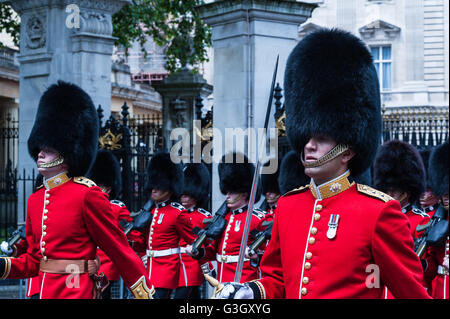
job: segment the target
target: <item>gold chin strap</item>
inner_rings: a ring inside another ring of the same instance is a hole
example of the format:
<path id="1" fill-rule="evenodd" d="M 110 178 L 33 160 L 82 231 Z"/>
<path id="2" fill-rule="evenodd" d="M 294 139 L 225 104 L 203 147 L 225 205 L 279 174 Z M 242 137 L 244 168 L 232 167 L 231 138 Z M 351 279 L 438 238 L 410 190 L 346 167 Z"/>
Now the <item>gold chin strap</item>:
<path id="1" fill-rule="evenodd" d="M 228 204 L 233 204 L 241 199 L 243 195 L 243 193 L 241 193 L 233 200 L 227 201 Z"/>
<path id="2" fill-rule="evenodd" d="M 324 164 L 332 160 L 343 153 L 349 149 L 349 146 L 344 144 L 338 144 L 326 154 L 321 157 L 315 161 L 313 162 L 305 162 L 303 152 L 301 154 L 301 161 L 304 167 L 306 168 L 310 168 L 322 166 Z"/>
<path id="3" fill-rule="evenodd" d="M 58 156 L 53 160 L 47 163 L 39 164 L 38 163 L 38 168 L 51 168 L 59 165 L 63 163 L 64 162 L 64 158 L 62 156 Z"/>

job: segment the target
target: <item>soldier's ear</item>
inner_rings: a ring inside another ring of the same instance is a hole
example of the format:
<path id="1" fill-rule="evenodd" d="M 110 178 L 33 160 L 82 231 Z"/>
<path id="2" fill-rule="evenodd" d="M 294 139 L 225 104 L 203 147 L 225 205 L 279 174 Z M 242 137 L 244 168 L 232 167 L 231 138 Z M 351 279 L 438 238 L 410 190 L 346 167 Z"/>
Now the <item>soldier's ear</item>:
<path id="1" fill-rule="evenodd" d="M 349 149 L 345 151 L 342 155 L 342 161 L 343 163 L 348 165 L 350 161 L 355 155 L 354 149 L 350 148 Z"/>

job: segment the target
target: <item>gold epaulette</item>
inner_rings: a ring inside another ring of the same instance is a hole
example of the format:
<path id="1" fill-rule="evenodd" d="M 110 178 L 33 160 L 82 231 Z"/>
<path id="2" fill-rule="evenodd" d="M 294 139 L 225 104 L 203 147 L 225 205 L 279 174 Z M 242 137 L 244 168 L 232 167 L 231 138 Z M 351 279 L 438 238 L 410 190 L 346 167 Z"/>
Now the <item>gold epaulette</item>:
<path id="1" fill-rule="evenodd" d="M 305 191 L 309 189 L 309 183 L 308 185 L 302 186 L 298 188 L 294 189 L 290 191 L 289 191 L 283 195 L 281 196 L 287 196 L 300 193 Z"/>
<path id="2" fill-rule="evenodd" d="M 368 196 L 376 198 L 382 200 L 383 202 L 387 202 L 391 200 L 395 200 L 392 197 L 380 191 L 366 185 L 362 184 L 357 184 L 357 188 L 358 192 L 368 195 Z"/>
<path id="3" fill-rule="evenodd" d="M 80 177 L 74 177 L 73 180 L 76 183 L 84 185 L 88 187 L 98 186 L 96 184 L 96 183 L 89 179 L 83 176 L 78 176 Z"/>

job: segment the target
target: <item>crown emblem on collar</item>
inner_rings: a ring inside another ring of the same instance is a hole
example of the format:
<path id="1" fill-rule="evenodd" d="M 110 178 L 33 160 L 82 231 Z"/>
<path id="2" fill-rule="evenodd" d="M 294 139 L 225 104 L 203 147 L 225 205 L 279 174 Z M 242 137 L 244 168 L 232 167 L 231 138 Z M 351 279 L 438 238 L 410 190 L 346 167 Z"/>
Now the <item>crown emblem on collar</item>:
<path id="1" fill-rule="evenodd" d="M 333 183 L 330 187 L 330 191 L 334 193 L 340 191 L 342 189 L 342 185 L 340 183 L 336 182 L 337 183 Z"/>

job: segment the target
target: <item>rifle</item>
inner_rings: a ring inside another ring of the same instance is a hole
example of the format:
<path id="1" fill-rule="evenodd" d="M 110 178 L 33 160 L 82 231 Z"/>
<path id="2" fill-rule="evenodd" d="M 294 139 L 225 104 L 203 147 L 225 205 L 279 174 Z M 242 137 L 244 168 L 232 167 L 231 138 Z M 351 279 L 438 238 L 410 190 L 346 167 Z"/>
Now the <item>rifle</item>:
<path id="1" fill-rule="evenodd" d="M 10 234 L 12 235 L 7 240 L 9 247 L 11 247 L 15 244 L 22 239 L 25 239 L 25 225 L 21 225 L 23 226 L 20 226 Z"/>
<path id="2" fill-rule="evenodd" d="M 203 229 L 199 227 L 194 227 L 193 232 L 198 236 L 195 240 L 192 245 L 192 252 L 195 256 L 197 254 L 199 249 L 207 238 L 211 239 L 215 239 L 222 233 L 225 228 L 227 223 L 225 217 L 228 212 L 227 202 L 225 200 L 213 216 L 215 217 L 208 219 L 204 219 L 203 223 L 208 225 Z"/>
<path id="3" fill-rule="evenodd" d="M 273 225 L 273 221 L 268 222 L 264 221 L 262 224 L 263 226 L 267 226 L 264 230 L 259 232 L 255 229 L 249 233 L 255 238 L 256 238 L 249 246 L 249 255 L 251 256 L 255 254 L 257 249 L 267 240 L 270 240 L 271 238 L 272 229 Z"/>
<path id="4" fill-rule="evenodd" d="M 5 241 L 8 243 L 8 247 L 11 247 L 17 243 L 22 239 L 24 239 L 26 238 L 25 233 L 25 225 L 21 225 L 23 226 L 20 226 L 16 229 L 11 232 L 11 230 L 8 231 L 11 233 L 11 234 L 9 238 Z M 15 228 L 10 227 L 13 229 Z"/>
<path id="5" fill-rule="evenodd" d="M 430 222 L 424 225 L 418 225 L 416 229 L 419 232 L 425 230 L 423 236 L 416 241 L 416 247 L 415 251 L 417 255 L 421 258 L 425 251 L 428 246 L 440 247 L 444 243 L 445 239 L 448 235 L 449 224 L 447 218 L 448 211 L 446 211 L 442 205 L 439 205 Z"/>
<path id="6" fill-rule="evenodd" d="M 137 215 L 133 216 L 133 221 L 129 222 L 125 220 L 120 220 L 120 224 L 124 231 L 125 235 L 127 235 L 130 231 L 134 229 L 142 232 L 151 221 L 152 219 L 152 215 L 150 212 L 154 205 L 154 201 L 151 199 L 149 199 L 140 210 Z"/>

